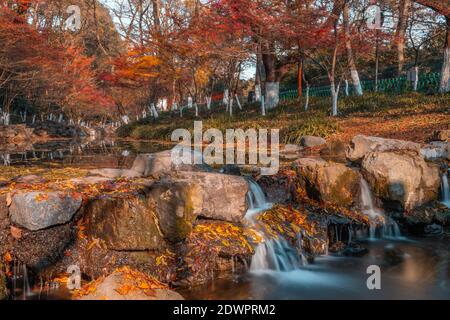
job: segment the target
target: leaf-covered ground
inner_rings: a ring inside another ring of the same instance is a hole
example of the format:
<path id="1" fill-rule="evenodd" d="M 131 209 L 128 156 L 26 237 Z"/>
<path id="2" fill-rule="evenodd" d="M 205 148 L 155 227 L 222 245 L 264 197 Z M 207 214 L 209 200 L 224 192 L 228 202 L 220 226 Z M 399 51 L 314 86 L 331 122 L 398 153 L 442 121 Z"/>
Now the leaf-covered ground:
<path id="1" fill-rule="evenodd" d="M 204 129 L 215 128 L 224 131 L 229 128 L 267 128 L 280 129 L 280 142 L 287 143 L 298 143 L 302 135 L 313 135 L 346 141 L 350 140 L 355 134 L 375 135 L 388 138 L 397 138 L 420 142 L 426 141 L 434 130 L 450 129 L 450 94 L 438 95 L 429 95 L 410 93 L 401 95 L 368 93 L 362 97 L 342 97 L 339 101 L 339 117 L 330 117 L 331 98 L 312 97 L 308 111 L 303 111 L 304 99 L 284 101 L 274 110 L 269 110 L 266 117 L 261 117 L 258 104 L 248 104 L 244 106 L 242 111 L 236 109 L 232 119 L 225 111 L 223 107 L 215 107 L 211 111 L 201 110 L 199 117 L 195 117 L 193 110 L 186 109 L 182 118 L 176 113 L 162 113 L 156 123 L 151 119 L 146 119 L 121 127 L 118 132 L 119 136 L 135 139 L 150 140 L 163 140 L 170 141 L 172 131 L 178 128 L 193 130 L 193 120 L 202 120 Z"/>

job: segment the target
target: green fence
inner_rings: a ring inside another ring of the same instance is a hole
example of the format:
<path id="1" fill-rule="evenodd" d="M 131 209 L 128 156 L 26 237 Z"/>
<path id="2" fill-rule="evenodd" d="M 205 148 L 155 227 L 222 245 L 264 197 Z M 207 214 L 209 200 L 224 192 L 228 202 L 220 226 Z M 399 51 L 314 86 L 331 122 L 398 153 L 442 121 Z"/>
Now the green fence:
<path id="1" fill-rule="evenodd" d="M 360 81 L 364 92 L 368 92 L 397 93 L 401 93 L 413 91 L 412 82 L 407 80 L 405 76 L 397 78 L 382 79 L 378 80 L 378 89 L 375 88 L 376 85 L 374 80 L 370 80 Z M 428 93 L 435 93 L 439 91 L 440 77 L 440 73 L 427 73 L 419 76 L 419 79 L 417 87 L 417 92 Z M 330 86 L 310 87 L 309 95 L 313 97 L 326 97 L 331 96 Z M 296 99 L 298 96 L 298 89 L 283 90 L 283 88 L 280 93 L 280 99 L 285 100 Z M 349 83 L 348 90 L 349 95 L 354 95 L 354 87 Z M 340 88 L 340 95 L 345 95 L 345 85 L 343 84 Z M 306 95 L 306 90 L 303 90 L 303 95 Z"/>

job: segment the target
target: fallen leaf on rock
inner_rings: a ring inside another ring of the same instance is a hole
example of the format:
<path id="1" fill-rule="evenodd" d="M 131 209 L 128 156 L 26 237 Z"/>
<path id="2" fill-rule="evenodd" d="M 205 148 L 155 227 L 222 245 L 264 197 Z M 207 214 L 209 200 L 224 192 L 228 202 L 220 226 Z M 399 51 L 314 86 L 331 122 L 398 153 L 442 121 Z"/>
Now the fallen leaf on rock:
<path id="1" fill-rule="evenodd" d="M 7 264 L 8 263 L 12 261 L 12 255 L 8 252 L 7 251 L 4 255 L 4 260 Z"/>
<path id="2" fill-rule="evenodd" d="M 10 206 L 12 202 L 12 198 L 11 193 L 7 193 L 6 198 L 6 205 L 9 207 Z"/>
<path id="3" fill-rule="evenodd" d="M 122 286 L 114 290 L 116 291 L 121 295 L 126 295 L 131 291 L 134 289 L 132 285 L 128 284 L 123 284 Z"/>
<path id="4" fill-rule="evenodd" d="M 14 226 L 11 226 L 10 228 L 10 232 L 13 238 L 17 240 L 21 238 L 23 234 L 22 229 L 18 228 Z"/>

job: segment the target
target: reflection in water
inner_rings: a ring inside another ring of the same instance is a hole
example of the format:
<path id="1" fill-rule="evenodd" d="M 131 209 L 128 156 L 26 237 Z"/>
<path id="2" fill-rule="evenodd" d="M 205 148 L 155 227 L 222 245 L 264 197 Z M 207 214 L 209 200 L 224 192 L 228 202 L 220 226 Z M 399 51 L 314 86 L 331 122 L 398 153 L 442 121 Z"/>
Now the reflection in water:
<path id="1" fill-rule="evenodd" d="M 370 299 L 450 299 L 450 285 L 449 248 L 445 240 L 433 240 L 422 239 L 415 241 L 394 241 L 378 240 L 365 243 L 370 253 L 362 257 L 348 257 L 326 256 L 317 258 L 315 262 L 289 272 L 261 271 L 226 280 L 218 280 L 213 284 L 182 291 L 186 298 L 199 299 Z M 366 284 L 368 275 L 366 272 L 368 265 L 380 265 L 381 271 L 381 290 L 368 290 Z M 393 250 L 398 255 L 398 259 L 392 259 Z"/>
<path id="2" fill-rule="evenodd" d="M 116 141 L 112 140 L 76 141 L 62 140 L 64 141 L 52 141 L 44 143 L 39 143 L 12 148 L 10 145 L 0 146 L 0 166 L 19 165 L 40 165 L 65 166 L 89 168 L 105 167 L 118 168 L 127 167 L 133 159 L 129 160 L 128 158 L 139 153 L 151 153 L 169 149 L 171 147 L 170 143 L 147 141 L 140 142 L 120 140 Z"/>

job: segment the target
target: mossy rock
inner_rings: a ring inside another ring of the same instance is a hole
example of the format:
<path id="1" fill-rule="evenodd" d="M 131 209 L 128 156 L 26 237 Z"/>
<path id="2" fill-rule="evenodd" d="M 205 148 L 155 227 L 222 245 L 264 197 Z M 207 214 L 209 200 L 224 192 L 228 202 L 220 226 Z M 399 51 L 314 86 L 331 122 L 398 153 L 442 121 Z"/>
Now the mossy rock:
<path id="1" fill-rule="evenodd" d="M 351 206 L 355 201 L 355 197 L 359 194 L 360 176 L 358 172 L 340 163 L 328 162 L 321 159 L 303 158 L 296 161 L 294 165 L 296 168 L 300 184 L 305 190 L 308 197 L 326 203 L 341 206 Z"/>
<path id="2" fill-rule="evenodd" d="M 7 281 L 6 276 L 4 271 L 4 267 L 2 263 L 0 261 L 0 300 L 4 300 L 7 299 L 8 295 L 8 292 L 6 282 Z"/>
<path id="3" fill-rule="evenodd" d="M 186 181 L 164 181 L 153 184 L 148 196 L 149 205 L 155 213 L 155 217 L 163 237 L 173 244 L 183 240 L 191 233 L 193 223 L 197 217 L 197 213 L 195 208 L 201 207 L 203 201 L 202 194 L 197 184 Z"/>

